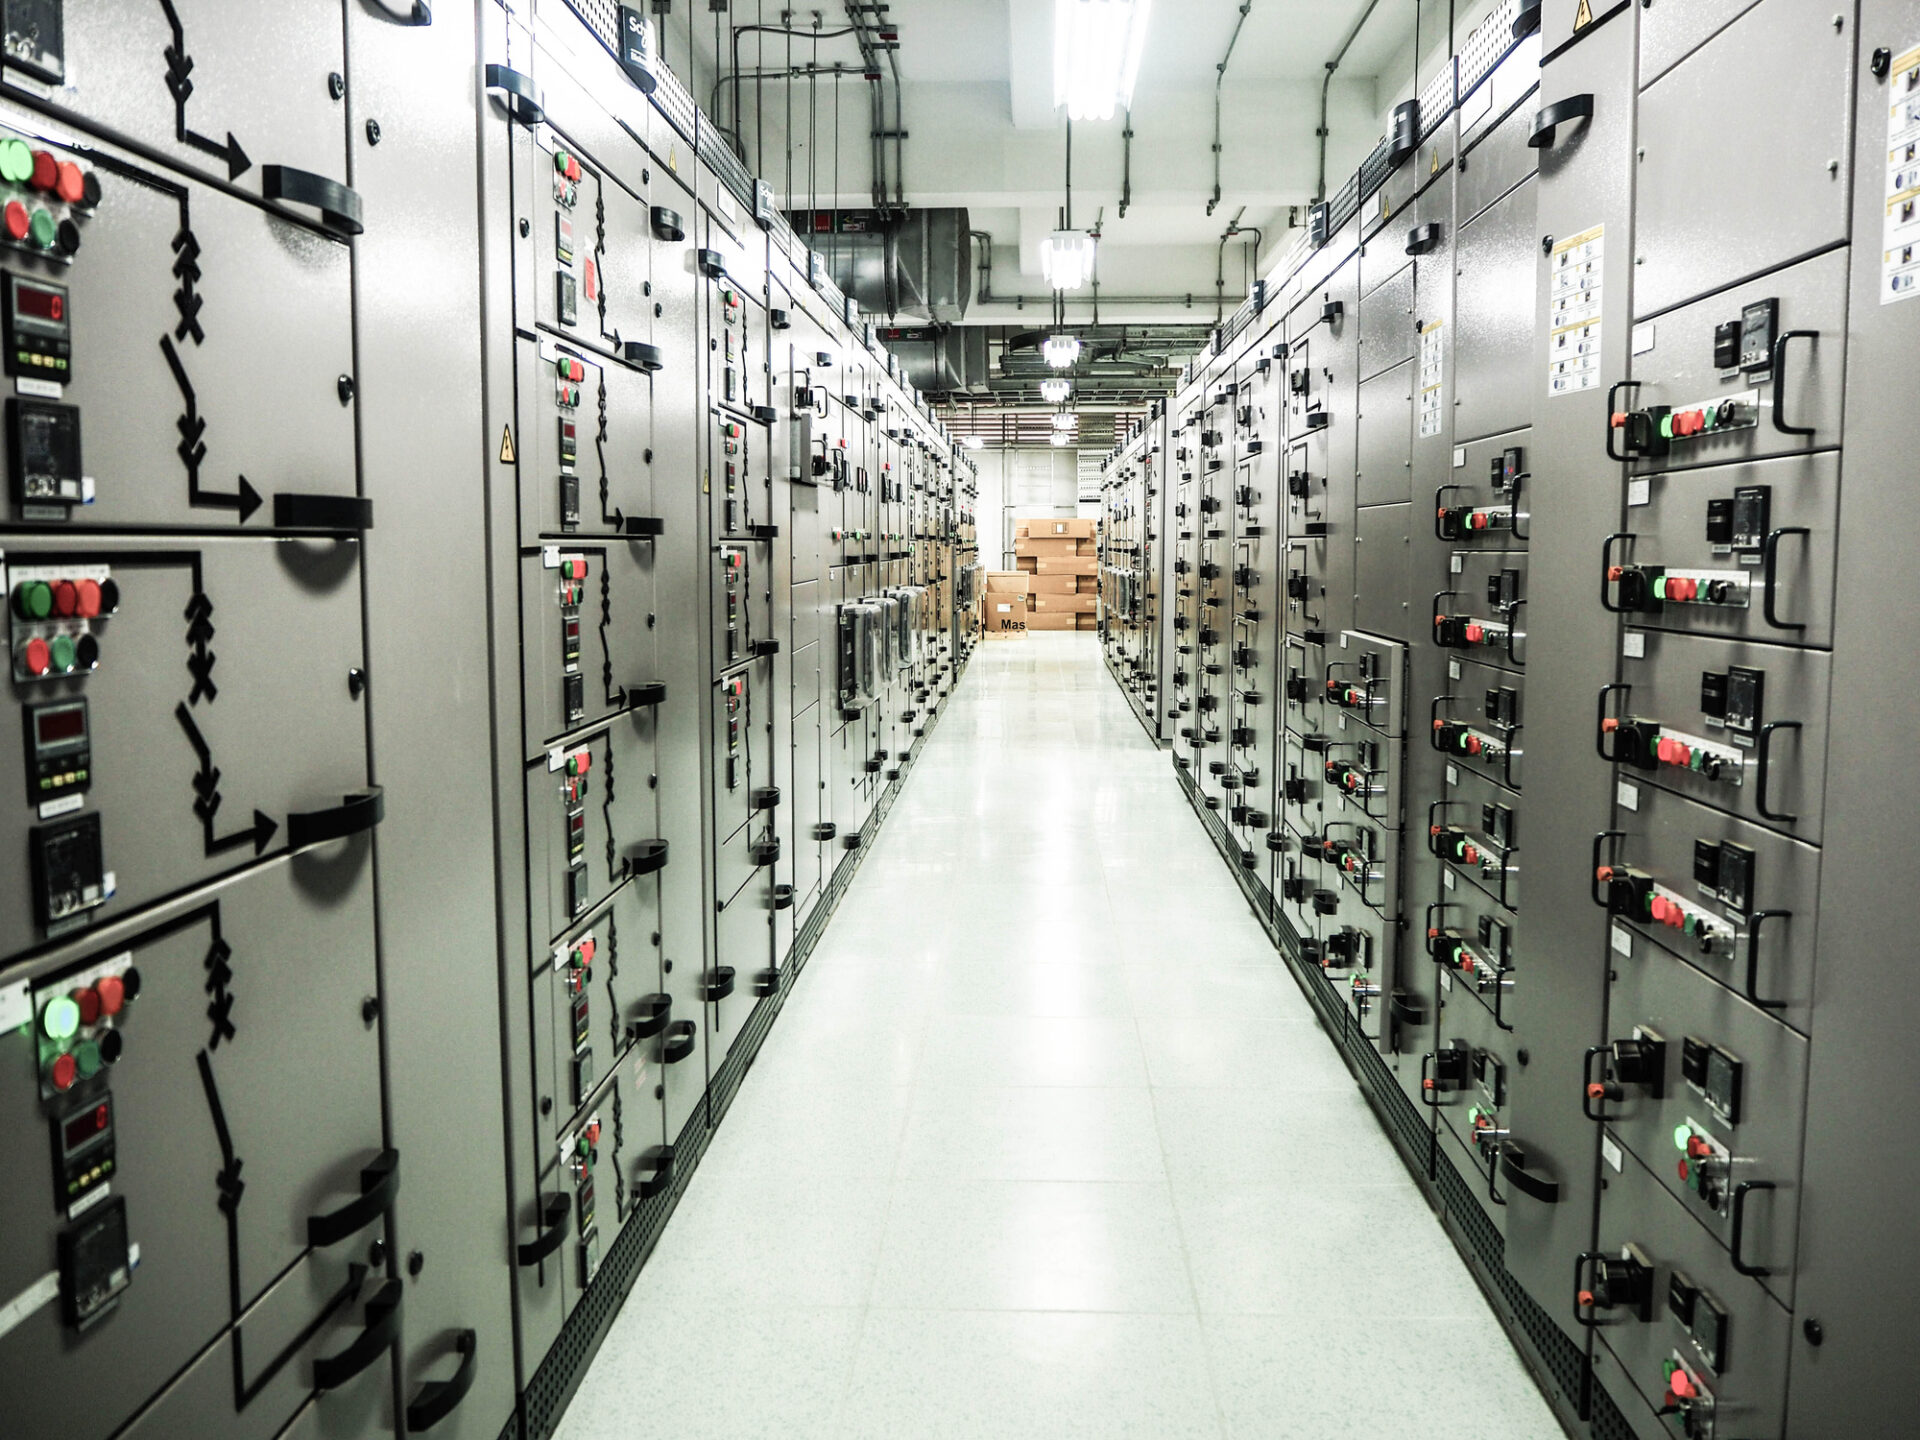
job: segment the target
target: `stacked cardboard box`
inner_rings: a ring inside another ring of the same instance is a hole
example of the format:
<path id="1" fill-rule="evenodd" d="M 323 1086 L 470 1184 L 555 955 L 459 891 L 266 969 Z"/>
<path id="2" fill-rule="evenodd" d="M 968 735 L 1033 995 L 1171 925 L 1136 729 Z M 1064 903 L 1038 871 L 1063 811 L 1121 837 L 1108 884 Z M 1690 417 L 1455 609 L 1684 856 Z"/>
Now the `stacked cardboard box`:
<path id="1" fill-rule="evenodd" d="M 1028 628 L 1036 630 L 1093 630 L 1097 627 L 1098 573 L 1096 522 L 1092 519 L 1032 517 L 1015 521 L 1016 568 L 1029 576 L 1029 603 Z"/>
<path id="2" fill-rule="evenodd" d="M 984 571 L 984 587 L 981 597 L 983 631 L 988 638 L 1002 639 L 1023 636 L 1030 626 L 1029 593 L 1030 576 L 1017 570 L 1012 572 Z"/>

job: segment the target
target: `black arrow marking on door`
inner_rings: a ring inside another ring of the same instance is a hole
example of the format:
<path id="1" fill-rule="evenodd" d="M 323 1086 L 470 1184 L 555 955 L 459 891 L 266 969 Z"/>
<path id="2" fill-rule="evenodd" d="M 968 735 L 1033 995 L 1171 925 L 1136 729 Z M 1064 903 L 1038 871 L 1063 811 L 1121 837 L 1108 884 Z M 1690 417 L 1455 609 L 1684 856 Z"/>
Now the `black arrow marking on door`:
<path id="1" fill-rule="evenodd" d="M 195 63 L 186 50 L 184 31 L 173 0 L 159 0 L 172 34 L 172 43 L 163 51 L 167 64 L 166 85 L 175 103 L 177 140 L 226 162 L 230 181 L 235 180 L 251 166 L 251 161 L 230 130 L 223 144 L 190 129 L 187 124 L 187 103 L 194 90 L 190 75 Z"/>
<path id="2" fill-rule="evenodd" d="M 163 334 L 159 342 L 186 408 L 176 424 L 182 438 L 176 450 L 187 472 L 189 504 L 196 507 L 237 510 L 240 523 L 245 523 L 260 506 L 261 498 L 243 475 L 238 477 L 238 490 L 232 493 L 209 491 L 201 488 L 200 469 L 206 454 L 204 439 L 207 424 L 197 411 L 197 397 L 171 337 Z"/>
<path id="3" fill-rule="evenodd" d="M 256 856 L 261 854 L 279 828 L 277 822 L 255 808 L 252 827 L 221 837 L 215 837 L 214 822 L 222 801 L 218 787 L 221 773 L 212 763 L 210 748 L 198 728 L 186 703 L 182 701 L 176 708 L 175 715 L 200 761 L 200 768 L 193 780 L 196 797 L 193 808 L 202 824 L 206 855 L 212 856 L 251 842 Z"/>

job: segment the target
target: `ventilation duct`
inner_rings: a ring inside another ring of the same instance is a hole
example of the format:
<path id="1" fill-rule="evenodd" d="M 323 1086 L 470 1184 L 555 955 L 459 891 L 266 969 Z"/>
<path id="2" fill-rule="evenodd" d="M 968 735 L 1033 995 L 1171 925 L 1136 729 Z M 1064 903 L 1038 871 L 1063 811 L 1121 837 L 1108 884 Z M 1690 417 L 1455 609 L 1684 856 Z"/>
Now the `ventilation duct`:
<path id="1" fill-rule="evenodd" d="M 982 326 L 878 328 L 875 335 L 885 343 L 890 353 L 898 357 L 909 382 L 922 394 L 987 393 L 990 365 L 987 328 Z"/>
<path id="2" fill-rule="evenodd" d="M 968 211 L 963 207 L 899 210 L 852 210 L 804 212 L 790 217 L 795 230 L 826 263 L 829 276 L 841 291 L 856 300 L 862 312 L 879 319 L 912 319 L 950 325 L 963 319 L 972 297 L 973 265 Z"/>

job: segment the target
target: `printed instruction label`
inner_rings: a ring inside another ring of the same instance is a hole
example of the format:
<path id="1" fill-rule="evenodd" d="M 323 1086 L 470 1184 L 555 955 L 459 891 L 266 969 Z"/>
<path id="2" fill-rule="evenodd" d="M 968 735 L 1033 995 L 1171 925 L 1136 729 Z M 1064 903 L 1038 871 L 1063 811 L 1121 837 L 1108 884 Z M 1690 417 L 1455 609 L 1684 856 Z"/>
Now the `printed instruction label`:
<path id="1" fill-rule="evenodd" d="M 1628 958 L 1632 958 L 1632 934 L 1621 926 L 1616 925 L 1610 928 L 1610 946 L 1616 953 Z"/>
<path id="2" fill-rule="evenodd" d="M 1550 398 L 1596 389 L 1600 386 L 1602 322 L 1601 315 L 1604 226 L 1597 226 L 1555 243 L 1551 249 L 1550 338 L 1547 378 Z"/>
<path id="3" fill-rule="evenodd" d="M 1895 59 L 1890 70 L 1881 301 L 1882 305 L 1920 296 L 1920 47 L 1914 47 Z"/>
<path id="4" fill-rule="evenodd" d="M 1601 1152 L 1603 1157 L 1613 1170 L 1620 1173 L 1623 1163 L 1623 1154 L 1621 1148 L 1610 1139 L 1603 1137 L 1601 1144 Z"/>
<path id="5" fill-rule="evenodd" d="M 1421 439 L 1441 434 L 1442 424 L 1441 408 L 1444 365 L 1443 322 L 1435 321 L 1422 326 L 1420 344 L 1418 434 Z"/>

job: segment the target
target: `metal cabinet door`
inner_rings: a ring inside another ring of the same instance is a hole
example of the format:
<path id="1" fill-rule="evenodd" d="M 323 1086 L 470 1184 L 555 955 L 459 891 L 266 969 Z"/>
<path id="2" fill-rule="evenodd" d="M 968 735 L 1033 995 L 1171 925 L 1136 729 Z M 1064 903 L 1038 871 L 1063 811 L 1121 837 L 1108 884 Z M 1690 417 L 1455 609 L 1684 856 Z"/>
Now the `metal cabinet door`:
<path id="1" fill-rule="evenodd" d="M 522 662 L 525 755 L 538 758 L 563 737 L 604 721 L 650 699 L 645 688 L 657 679 L 648 617 L 653 614 L 652 543 L 614 539 L 604 543 L 548 544 L 521 556 Z"/>
<path id="2" fill-rule="evenodd" d="M 137 526 L 302 528 L 336 523 L 339 517 L 314 517 L 301 497 L 351 498 L 356 492 L 354 412 L 340 378 L 353 374 L 350 251 L 340 239 L 192 180 L 167 175 L 101 144 L 85 152 L 53 147 L 99 179 L 98 209 L 71 220 L 85 245 L 68 260 L 52 252 L 8 251 L 7 268 L 23 282 L 60 287 L 52 301 L 64 311 L 72 357 L 65 373 L 24 368 L 19 383 L 78 409 L 81 470 L 91 481 L 91 503 L 60 507 L 76 527 Z M 42 146 L 32 131 L 0 129 Z"/>
<path id="3" fill-rule="evenodd" d="M 17 1296 L 55 1268 L 59 1234 L 124 1206 L 124 1236 L 139 1252 L 124 1292 L 82 1332 L 64 1321 L 71 1295 L 27 1313 L 0 1341 L 0 1396 L 22 1433 L 106 1437 L 245 1314 L 248 1342 L 201 1395 L 203 1434 L 270 1437 L 304 1398 L 314 1356 L 342 1351 L 353 1337 L 355 1274 L 384 1232 L 380 1057 L 373 927 L 369 840 L 363 836 L 262 866 L 176 903 L 45 952 L 18 975 L 32 1020 L 0 1037 L 11 1079 L 0 1091 L 0 1121 L 21 1164 L 0 1197 L 0 1217 L 12 1241 L 0 1263 L 0 1289 Z M 63 1152 L 112 1167 L 49 1163 L 48 1129 L 57 1126 Z M 50 1010 L 80 996 L 77 1021 L 56 1023 Z M 103 1154 L 92 1140 L 104 1104 L 111 1148 Z M 75 1061 L 77 1078 L 64 1092 L 63 1057 Z M 282 1352 L 292 1383 L 275 1384 Z M 106 985 L 120 986 L 117 1014 Z"/>
<path id="4" fill-rule="evenodd" d="M 351 673 L 363 666 L 358 544 L 344 541 L 205 539 L 192 546 L 111 539 L 86 544 L 21 538 L 6 548 L 1 580 L 12 598 L 13 706 L 0 719 L 26 763 L 19 792 L 31 808 L 0 845 L 15 888 L 0 930 L 0 953 L 14 953 L 51 934 L 128 911 L 251 862 L 277 848 L 310 843 L 336 822 L 350 827 L 375 819 L 371 801 L 345 801 L 367 783 L 364 719 Z M 73 886 L 58 875 L 90 871 L 98 860 L 94 899 L 61 899 Z M 48 728 L 83 727 L 87 748 L 75 751 L 70 737 L 49 746 Z M 36 889 L 34 856 L 44 845 L 50 862 L 46 886 Z M 20 618 L 41 594 L 52 608 L 43 621 Z M 71 670 L 59 672 L 71 646 Z"/>
<path id="5" fill-rule="evenodd" d="M 1414 267 L 1409 263 L 1360 300 L 1359 371 L 1363 381 L 1412 357 L 1415 349 L 1414 311 L 1413 307 Z"/>
<path id="6" fill-rule="evenodd" d="M 518 353 L 522 415 L 518 426 L 521 536 L 527 542 L 566 535 L 643 535 L 661 518 L 655 504 L 652 468 L 653 382 L 644 370 L 610 359 L 586 346 L 546 338 L 520 341 Z"/>
<path id="7" fill-rule="evenodd" d="M 1650 315 L 1847 238 L 1854 36 L 1831 10 L 1790 0 L 1764 0 L 1642 91 L 1638 106 L 1634 303 L 1636 316 Z M 1742 152 L 1765 159 L 1766 184 L 1754 185 L 1749 167 L 1700 164 L 1703 140 L 1728 135 L 1736 123 Z M 1790 97 L 1790 103 L 1756 103 L 1760 97 Z"/>
<path id="8" fill-rule="evenodd" d="M 1360 383 L 1358 388 L 1357 499 L 1362 507 L 1407 501 L 1409 495 L 1413 417 L 1414 368 L 1409 361 Z M 1360 592 L 1363 600 L 1369 598 L 1364 582 Z M 1358 563 L 1367 563 L 1363 552 Z"/>
<path id="9" fill-rule="evenodd" d="M 1529 420 L 1533 375 L 1535 314 L 1531 287 L 1515 283 L 1535 266 L 1538 243 L 1535 224 L 1536 185 L 1528 179 L 1463 225 L 1458 234 L 1454 350 L 1456 405 L 1454 419 L 1456 443 L 1523 427 Z"/>
<path id="10" fill-rule="evenodd" d="M 64 87 L 53 97 L 86 119 L 125 134 L 169 156 L 174 163 L 213 173 L 258 194 L 264 165 L 288 166 L 344 183 L 347 177 L 346 140 L 347 110 L 333 84 L 345 72 L 343 11 L 338 3 L 280 7 L 269 25 L 249 0 L 170 0 L 169 4 L 123 8 L 82 4 L 64 5 Z"/>

